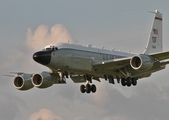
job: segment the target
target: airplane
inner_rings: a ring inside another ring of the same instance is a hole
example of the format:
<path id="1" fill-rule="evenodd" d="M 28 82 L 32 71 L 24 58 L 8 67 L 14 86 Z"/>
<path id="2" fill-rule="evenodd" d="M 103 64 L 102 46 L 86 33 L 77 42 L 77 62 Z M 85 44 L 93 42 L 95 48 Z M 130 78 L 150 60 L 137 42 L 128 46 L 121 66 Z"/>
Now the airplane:
<path id="1" fill-rule="evenodd" d="M 144 51 L 140 54 L 136 54 L 128 52 L 124 52 L 112 50 L 101 49 L 94 47 L 91 45 L 85 46 L 67 43 L 59 43 L 55 45 L 49 45 L 45 47 L 42 51 L 39 51 L 33 54 L 33 59 L 38 63 L 47 67 L 52 71 L 48 72 L 45 72 L 30 74 L 20 72 L 11 74 L 16 74 L 13 82 L 16 89 L 21 90 L 26 90 L 30 89 L 34 87 L 41 88 L 47 88 L 55 84 L 66 84 L 66 79 L 69 78 L 75 83 L 85 83 L 80 86 L 80 91 L 83 93 L 95 93 L 97 89 L 95 84 L 91 84 L 93 80 L 101 82 L 100 78 L 106 79 L 110 84 L 115 84 L 115 78 L 117 81 L 117 83 L 121 83 L 122 86 L 128 86 L 128 87 L 137 85 L 137 81 L 142 78 L 151 76 L 152 73 L 165 69 L 166 65 L 169 64 L 169 55 L 169 51 L 163 51 L 162 38 L 162 15 L 157 9 L 154 13 L 155 15 L 149 37 L 147 45 Z"/>

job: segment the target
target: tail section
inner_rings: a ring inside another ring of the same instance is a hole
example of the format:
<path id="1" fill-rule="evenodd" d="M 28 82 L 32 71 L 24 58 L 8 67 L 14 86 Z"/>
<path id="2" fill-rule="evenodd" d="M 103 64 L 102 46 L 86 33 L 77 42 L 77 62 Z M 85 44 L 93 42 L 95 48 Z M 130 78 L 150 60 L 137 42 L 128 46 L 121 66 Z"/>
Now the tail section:
<path id="1" fill-rule="evenodd" d="M 157 10 L 154 12 L 152 13 L 155 13 L 154 21 L 152 26 L 149 38 L 145 51 L 144 50 L 143 54 L 149 54 L 153 53 L 160 52 L 163 50 L 162 41 L 162 14 Z"/>

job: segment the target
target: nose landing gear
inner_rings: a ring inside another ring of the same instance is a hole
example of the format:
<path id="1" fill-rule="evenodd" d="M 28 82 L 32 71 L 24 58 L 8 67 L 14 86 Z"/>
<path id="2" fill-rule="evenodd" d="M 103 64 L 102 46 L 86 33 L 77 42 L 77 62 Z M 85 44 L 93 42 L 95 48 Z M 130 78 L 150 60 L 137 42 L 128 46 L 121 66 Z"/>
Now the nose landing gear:
<path id="1" fill-rule="evenodd" d="M 60 72 L 58 72 L 59 76 L 59 83 L 66 83 L 66 79 L 64 73 Z"/>

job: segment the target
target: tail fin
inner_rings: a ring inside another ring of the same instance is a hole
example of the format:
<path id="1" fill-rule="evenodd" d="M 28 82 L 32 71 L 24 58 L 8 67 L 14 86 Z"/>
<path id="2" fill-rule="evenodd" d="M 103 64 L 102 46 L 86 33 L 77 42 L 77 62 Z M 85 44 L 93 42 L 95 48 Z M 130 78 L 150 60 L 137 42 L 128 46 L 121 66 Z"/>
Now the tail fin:
<path id="1" fill-rule="evenodd" d="M 144 50 L 143 54 L 148 54 L 152 53 L 161 52 L 163 50 L 162 41 L 162 14 L 157 10 L 154 12 L 152 13 L 155 13 L 154 21 L 152 26 L 149 38 L 145 51 Z"/>

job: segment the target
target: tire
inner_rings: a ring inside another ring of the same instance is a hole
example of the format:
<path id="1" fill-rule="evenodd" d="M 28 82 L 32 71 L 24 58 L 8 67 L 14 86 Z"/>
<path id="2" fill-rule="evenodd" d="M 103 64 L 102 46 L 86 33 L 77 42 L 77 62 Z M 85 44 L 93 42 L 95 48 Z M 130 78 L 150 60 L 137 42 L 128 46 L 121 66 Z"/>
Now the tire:
<path id="1" fill-rule="evenodd" d="M 86 87 L 86 93 L 90 93 L 91 92 L 91 88 L 90 84 L 87 84 Z"/>
<path id="2" fill-rule="evenodd" d="M 96 86 L 93 84 L 91 87 L 91 90 L 94 94 L 96 91 Z"/>
<path id="3" fill-rule="evenodd" d="M 136 86 L 137 84 L 137 80 L 133 78 L 132 81 L 133 86 Z"/>
<path id="4" fill-rule="evenodd" d="M 130 87 L 131 85 L 131 78 L 127 78 L 126 81 L 127 79 L 127 86 Z"/>
<path id="5" fill-rule="evenodd" d="M 80 90 L 83 94 L 84 93 L 86 92 L 85 87 L 86 86 L 82 85 L 80 86 Z"/>
<path id="6" fill-rule="evenodd" d="M 123 77 L 121 80 L 121 82 L 122 86 L 126 86 L 126 81 Z"/>

